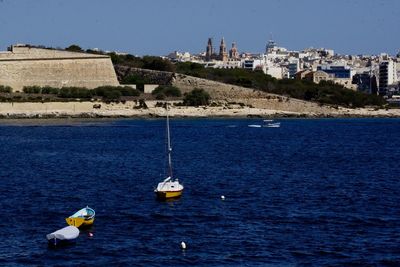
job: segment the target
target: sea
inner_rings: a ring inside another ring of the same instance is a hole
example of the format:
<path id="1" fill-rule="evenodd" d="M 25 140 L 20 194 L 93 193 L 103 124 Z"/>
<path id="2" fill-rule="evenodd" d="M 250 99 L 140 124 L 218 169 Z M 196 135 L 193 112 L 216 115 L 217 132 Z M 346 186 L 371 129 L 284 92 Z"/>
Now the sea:
<path id="1" fill-rule="evenodd" d="M 153 191 L 157 184 L 165 178 L 167 168 L 166 151 L 166 124 L 164 119 L 78 120 L 60 120 L 0 121 L 0 266 L 400 266 L 400 119 L 280 119 L 280 128 L 248 127 L 252 124 L 263 124 L 262 119 L 171 119 L 171 131 L 173 174 L 185 187 L 182 199 L 164 202 L 157 200 Z M 48 246 L 45 235 L 67 226 L 65 218 L 87 205 L 96 210 L 96 217 L 93 227 L 82 229 L 75 243 L 69 246 L 53 248 Z M 181 249 L 181 242 L 186 242 L 186 249 Z"/>

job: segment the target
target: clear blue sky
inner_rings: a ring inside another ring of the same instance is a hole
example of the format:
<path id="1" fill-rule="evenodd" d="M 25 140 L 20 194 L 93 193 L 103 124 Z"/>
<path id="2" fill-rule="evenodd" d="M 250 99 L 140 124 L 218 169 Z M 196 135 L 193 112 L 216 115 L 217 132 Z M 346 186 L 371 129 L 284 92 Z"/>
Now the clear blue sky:
<path id="1" fill-rule="evenodd" d="M 289 49 L 298 50 L 309 47 L 321 47 L 330 48 L 341 54 L 377 54 L 383 52 L 394 54 L 400 49 L 400 0 L 140 0 L 71 0 L 67 1 L 57 0 L 0 0 L 0 50 L 5 50 L 8 45 L 15 43 L 25 43 L 57 47 L 65 47 L 71 44 L 77 44 L 86 49 L 95 47 L 105 50 L 115 50 L 140 55 L 165 55 L 174 50 L 197 53 L 205 50 L 208 37 L 213 37 L 217 46 L 222 36 L 230 47 L 231 42 L 236 41 L 240 52 L 263 52 L 267 41 L 271 33 L 278 44 Z"/>

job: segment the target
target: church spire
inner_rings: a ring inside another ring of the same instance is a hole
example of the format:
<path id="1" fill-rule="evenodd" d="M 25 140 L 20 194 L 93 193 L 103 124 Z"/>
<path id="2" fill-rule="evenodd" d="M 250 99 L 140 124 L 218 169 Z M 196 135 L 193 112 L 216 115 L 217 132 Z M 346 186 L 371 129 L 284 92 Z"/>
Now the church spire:
<path id="1" fill-rule="evenodd" d="M 219 55 L 219 59 L 223 61 L 227 61 L 228 57 L 228 56 L 225 43 L 224 38 L 221 39 L 220 50 Z"/>
<path id="2" fill-rule="evenodd" d="M 210 61 L 212 59 L 213 53 L 212 38 L 208 38 L 208 41 L 206 51 L 206 57 L 205 55 L 206 61 Z"/>
<path id="3" fill-rule="evenodd" d="M 238 59 L 239 57 L 239 55 L 236 44 L 234 41 L 232 44 L 232 47 L 230 51 L 229 52 L 229 57 L 233 59 Z"/>

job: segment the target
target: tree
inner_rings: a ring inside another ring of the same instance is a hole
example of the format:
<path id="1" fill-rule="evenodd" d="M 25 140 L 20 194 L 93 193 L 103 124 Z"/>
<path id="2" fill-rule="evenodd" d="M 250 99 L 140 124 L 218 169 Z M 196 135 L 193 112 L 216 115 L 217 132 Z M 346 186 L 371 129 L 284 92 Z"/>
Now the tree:
<path id="1" fill-rule="evenodd" d="M 143 60 L 143 67 L 144 69 L 148 69 L 162 71 L 174 72 L 175 71 L 175 67 L 169 60 L 161 58 L 162 57 L 148 56 L 144 56 L 142 60 Z"/>
<path id="2" fill-rule="evenodd" d="M 69 46 L 70 47 L 65 48 L 65 50 L 73 52 L 84 52 L 82 48 L 80 46 L 73 44 Z"/>

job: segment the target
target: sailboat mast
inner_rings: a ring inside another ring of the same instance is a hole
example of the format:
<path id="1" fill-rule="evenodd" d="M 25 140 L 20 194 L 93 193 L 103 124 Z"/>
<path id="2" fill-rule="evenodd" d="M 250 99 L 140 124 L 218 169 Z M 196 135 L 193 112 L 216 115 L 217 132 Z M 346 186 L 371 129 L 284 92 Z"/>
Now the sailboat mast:
<path id="1" fill-rule="evenodd" d="M 168 155 L 168 174 L 172 179 L 172 166 L 171 153 L 172 151 L 170 137 L 169 120 L 168 107 L 168 103 L 166 103 L 167 119 L 167 137 Z"/>

